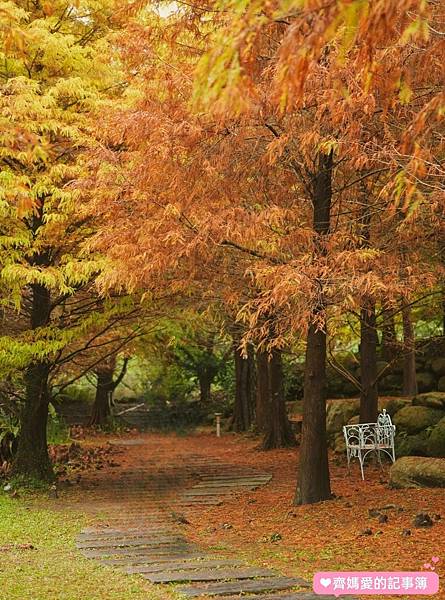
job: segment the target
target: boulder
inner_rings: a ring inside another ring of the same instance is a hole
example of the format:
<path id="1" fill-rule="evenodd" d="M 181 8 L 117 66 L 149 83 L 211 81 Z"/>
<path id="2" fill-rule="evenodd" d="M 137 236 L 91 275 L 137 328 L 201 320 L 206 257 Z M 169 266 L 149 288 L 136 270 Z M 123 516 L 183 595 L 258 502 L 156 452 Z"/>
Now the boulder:
<path id="1" fill-rule="evenodd" d="M 419 394 L 414 398 L 412 402 L 414 406 L 423 406 L 445 410 L 445 393 L 441 392 L 426 392 L 428 393 Z"/>
<path id="2" fill-rule="evenodd" d="M 432 429 L 427 442 L 426 451 L 427 456 L 434 457 L 440 457 L 445 458 L 445 418 L 442 418 Z"/>
<path id="3" fill-rule="evenodd" d="M 444 357 L 440 357 L 432 360 L 431 364 L 431 368 L 434 373 L 438 376 L 441 377 L 441 376 L 445 376 L 445 359 Z"/>
<path id="4" fill-rule="evenodd" d="M 333 449 L 336 454 L 345 454 L 346 452 L 346 444 L 345 439 L 343 433 L 339 434 L 336 434 L 334 440 L 333 445 Z"/>
<path id="5" fill-rule="evenodd" d="M 345 400 L 333 400 L 327 403 L 327 413 L 326 426 L 328 434 L 337 433 L 341 432 L 344 425 L 346 425 L 351 417 L 359 413 L 359 399 L 347 399 Z"/>
<path id="6" fill-rule="evenodd" d="M 429 436 L 427 431 L 421 431 L 420 433 L 412 435 L 396 435 L 395 442 L 395 448 L 396 456 L 400 457 L 405 456 L 430 456 L 428 452 L 428 444 Z"/>
<path id="7" fill-rule="evenodd" d="M 394 416 L 393 421 L 398 430 L 406 432 L 409 434 L 414 434 L 438 423 L 445 415 L 445 411 L 423 406 L 405 406 L 398 411 Z"/>
<path id="8" fill-rule="evenodd" d="M 384 408 L 392 418 L 400 409 L 406 406 L 410 406 L 412 401 L 407 398 L 399 397 L 388 397 L 384 398 L 379 398 L 378 404 L 380 413 Z"/>
<path id="9" fill-rule="evenodd" d="M 417 380 L 418 388 L 420 392 L 428 392 L 434 390 L 436 385 L 436 381 L 434 376 L 431 372 L 426 371 L 417 373 Z"/>
<path id="10" fill-rule="evenodd" d="M 397 460 L 392 466 L 390 470 L 390 479 L 389 481 L 390 487 L 397 488 L 439 487 L 440 488 L 445 488 L 445 459 L 439 458 L 430 458 L 409 456 L 411 457 L 403 457 Z"/>

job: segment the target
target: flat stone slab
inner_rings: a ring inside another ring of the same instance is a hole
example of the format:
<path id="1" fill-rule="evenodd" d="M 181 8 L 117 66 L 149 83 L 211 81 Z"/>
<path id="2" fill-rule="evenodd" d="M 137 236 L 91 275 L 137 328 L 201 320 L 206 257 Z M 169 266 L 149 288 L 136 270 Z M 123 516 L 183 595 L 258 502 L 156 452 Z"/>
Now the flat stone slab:
<path id="1" fill-rule="evenodd" d="M 213 488 L 193 488 L 183 493 L 183 497 L 196 497 L 200 496 L 205 497 L 221 495 L 226 495 L 234 493 L 237 491 L 247 491 L 256 489 L 258 486 L 247 485 L 249 486 L 239 486 L 227 488 L 211 487 Z"/>
<path id="2" fill-rule="evenodd" d="M 176 536 L 161 536 L 157 537 L 145 537 L 135 538 L 131 537 L 123 538 L 111 538 L 77 542 L 76 545 L 78 549 L 84 549 L 126 547 L 135 547 L 142 546 L 150 547 L 180 542 L 185 541 L 184 538 Z"/>
<path id="3" fill-rule="evenodd" d="M 168 583 L 186 581 L 216 581 L 230 579 L 234 580 L 251 579 L 255 577 L 271 576 L 275 573 L 269 569 L 249 568 L 243 569 L 220 569 L 189 571 L 167 571 L 151 574 L 142 574 L 143 578 L 147 579 L 153 583 Z"/>
<path id="4" fill-rule="evenodd" d="M 124 567 L 134 565 L 157 565 L 163 562 L 166 562 L 196 559 L 205 559 L 209 557 L 201 552 L 187 552 L 183 553 L 172 553 L 168 555 L 161 556 L 145 555 L 147 554 L 125 556 L 116 558 L 105 558 L 98 560 L 101 564 L 109 566 L 120 566 Z"/>
<path id="5" fill-rule="evenodd" d="M 147 441 L 143 439 L 133 438 L 131 439 L 126 439 L 128 440 L 123 439 L 111 440 L 108 442 L 113 445 L 120 446 L 136 446 L 143 445 L 147 444 Z"/>
<path id="6" fill-rule="evenodd" d="M 272 479 L 272 475 L 259 475 L 255 474 L 239 475 L 239 476 L 232 474 L 222 475 L 218 475 L 201 475 L 199 480 L 206 482 L 212 481 L 213 482 L 229 482 L 236 483 L 234 482 L 255 481 L 268 482 Z"/>
<path id="7" fill-rule="evenodd" d="M 288 589 L 296 587 L 306 587 L 311 585 L 301 578 L 276 577 L 274 578 L 263 579 L 248 581 L 244 581 L 221 583 L 214 583 L 198 586 L 190 586 L 177 589 L 188 597 L 195 597 L 203 595 L 220 595 L 222 596 L 234 594 L 240 594 L 244 592 L 260 592 L 272 590 Z"/>
<path id="8" fill-rule="evenodd" d="M 154 563 L 150 565 L 146 565 L 132 566 L 125 569 L 126 572 L 130 574 L 139 573 L 155 573 L 164 571 L 174 571 L 199 570 L 211 568 L 237 567 L 248 566 L 243 562 L 238 560 L 222 559 L 213 559 L 209 560 L 199 560 L 179 561 L 159 563 Z"/>
<path id="9" fill-rule="evenodd" d="M 172 556 L 176 554 L 185 554 L 188 552 L 196 552 L 197 548 L 190 545 L 185 545 L 181 546 L 148 547 L 113 548 L 97 549 L 87 549 L 81 551 L 83 555 L 88 558 L 102 558 L 118 556 L 139 556 L 143 555 L 150 556 Z"/>
<path id="10" fill-rule="evenodd" d="M 217 498 L 206 497 L 200 496 L 184 496 L 176 501 L 171 503 L 172 504 L 184 506 L 192 504 L 215 505 L 221 505 L 222 501 Z"/>
<path id="11" fill-rule="evenodd" d="M 123 538 L 127 539 L 130 537 L 135 538 L 151 536 L 155 537 L 160 535 L 171 536 L 171 532 L 172 528 L 156 529 L 128 529 L 122 530 L 107 528 L 100 530 L 96 530 L 93 532 L 81 532 L 77 537 L 77 542 L 83 542 L 104 540 L 111 539 L 119 539 Z"/>
<path id="12" fill-rule="evenodd" d="M 226 488 L 252 486 L 256 486 L 263 485 L 269 481 L 259 480 L 254 479 L 242 481 L 222 480 L 214 481 L 216 480 L 209 479 L 208 481 L 202 482 L 193 486 L 192 490 L 215 488 L 213 487 L 222 488 Z"/>

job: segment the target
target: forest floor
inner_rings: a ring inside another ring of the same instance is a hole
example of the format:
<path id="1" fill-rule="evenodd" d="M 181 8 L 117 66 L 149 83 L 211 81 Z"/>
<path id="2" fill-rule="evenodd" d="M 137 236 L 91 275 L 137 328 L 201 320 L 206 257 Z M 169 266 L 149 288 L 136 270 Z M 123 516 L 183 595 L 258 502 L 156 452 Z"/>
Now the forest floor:
<path id="1" fill-rule="evenodd" d="M 75 535 L 85 526 L 107 521 L 107 508 L 112 501 L 121 513 L 134 509 L 134 496 L 128 496 L 133 508 L 125 507 L 125 498 L 118 503 L 110 484 L 143 467 L 147 477 L 154 477 L 157 472 L 167 473 L 173 464 L 177 465 L 180 480 L 181 467 L 190 457 L 217 460 L 235 469 L 252 468 L 274 475 L 269 483 L 253 491 L 240 491 L 225 497 L 220 505 L 188 506 L 185 513 L 187 523 L 181 525 L 183 534 L 191 541 L 224 555 L 243 559 L 256 566 L 277 568 L 284 576 L 301 576 L 311 581 L 315 572 L 328 570 L 381 571 L 421 570 L 435 556 L 441 557 L 437 568 L 440 577 L 445 571 L 445 493 L 441 489 L 391 490 L 387 484 L 387 473 L 372 465 L 366 467 L 366 481 L 362 481 L 356 464 L 348 476 L 344 459 L 331 456 L 332 501 L 303 507 L 293 506 L 298 456 L 294 450 L 259 451 L 258 439 L 226 433 L 219 439 L 206 430 L 185 436 L 172 434 L 133 434 L 140 445 L 116 446 L 111 456 L 94 448 L 107 446 L 110 436 L 88 438 L 81 441 L 82 448 L 89 448 L 91 458 L 88 471 L 72 467 L 62 479 L 66 480 L 56 499 L 41 495 L 12 498 L 0 495 L 0 600 L 88 600 L 149 599 L 172 597 L 167 586 L 154 586 L 135 576 L 130 576 L 82 557 L 74 546 Z M 428 528 L 415 528 L 412 522 L 418 513 L 429 513 L 435 525 Z M 373 508 L 388 516 L 384 520 L 368 515 Z M 172 485 L 181 487 L 183 480 L 174 481 L 177 475 L 171 470 Z M 140 490 L 140 505 L 148 504 Z M 435 598 L 445 598 L 443 590 Z M 171 496 L 165 496 L 166 506 Z"/>

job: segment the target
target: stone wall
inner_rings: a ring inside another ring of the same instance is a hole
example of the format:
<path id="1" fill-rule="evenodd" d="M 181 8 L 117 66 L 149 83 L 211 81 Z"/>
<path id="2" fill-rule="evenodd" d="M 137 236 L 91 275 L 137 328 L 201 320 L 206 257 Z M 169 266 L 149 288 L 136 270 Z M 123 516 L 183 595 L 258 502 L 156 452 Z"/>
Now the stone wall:
<path id="1" fill-rule="evenodd" d="M 445 392 L 428 392 L 417 395 L 413 400 L 397 397 L 379 398 L 379 410 L 385 408 L 390 415 L 396 428 L 396 453 L 397 457 L 406 456 L 445 457 Z M 342 429 L 343 425 L 357 423 L 359 412 L 359 399 L 345 399 L 329 400 L 327 406 L 327 430 L 330 447 L 340 454 L 346 451 Z"/>

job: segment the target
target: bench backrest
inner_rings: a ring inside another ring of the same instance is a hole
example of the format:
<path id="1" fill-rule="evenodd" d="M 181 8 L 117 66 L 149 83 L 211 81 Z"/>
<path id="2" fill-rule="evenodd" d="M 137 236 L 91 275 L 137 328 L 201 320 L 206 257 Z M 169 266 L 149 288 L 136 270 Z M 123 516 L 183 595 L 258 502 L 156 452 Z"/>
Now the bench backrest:
<path id="1" fill-rule="evenodd" d="M 394 442 L 395 425 L 393 425 L 389 414 L 384 410 L 379 414 L 376 423 L 366 423 L 354 425 L 347 425 L 343 427 L 344 434 L 347 445 L 358 446 L 363 447 L 369 445 L 377 444 L 382 447 L 392 447 Z"/>

